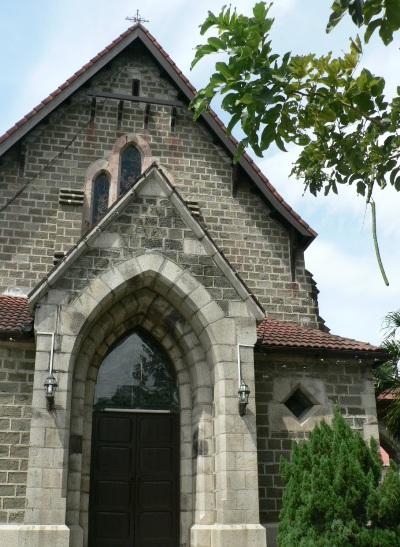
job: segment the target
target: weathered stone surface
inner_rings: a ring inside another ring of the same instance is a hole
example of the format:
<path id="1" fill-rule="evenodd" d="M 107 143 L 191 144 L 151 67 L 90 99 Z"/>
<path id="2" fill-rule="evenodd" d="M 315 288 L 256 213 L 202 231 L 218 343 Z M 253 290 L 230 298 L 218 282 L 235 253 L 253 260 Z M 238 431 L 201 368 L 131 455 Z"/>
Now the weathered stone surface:
<path id="1" fill-rule="evenodd" d="M 26 471 L 28 459 L 30 422 L 33 381 L 33 372 L 35 360 L 34 350 L 0 347 L 0 373 L 2 378 L 0 385 L 0 523 L 13 523 L 23 521 L 25 505 L 25 499 Z M 3 541 L 0 530 L 0 546 Z"/>

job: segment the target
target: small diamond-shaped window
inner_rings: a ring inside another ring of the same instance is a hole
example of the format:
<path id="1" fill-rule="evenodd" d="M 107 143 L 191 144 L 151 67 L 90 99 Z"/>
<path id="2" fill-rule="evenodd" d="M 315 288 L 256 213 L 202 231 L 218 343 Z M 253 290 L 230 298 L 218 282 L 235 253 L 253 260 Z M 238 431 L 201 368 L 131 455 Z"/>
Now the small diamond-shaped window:
<path id="1" fill-rule="evenodd" d="M 300 419 L 315 405 L 306 394 L 299 388 L 297 388 L 284 403 L 295 416 Z"/>

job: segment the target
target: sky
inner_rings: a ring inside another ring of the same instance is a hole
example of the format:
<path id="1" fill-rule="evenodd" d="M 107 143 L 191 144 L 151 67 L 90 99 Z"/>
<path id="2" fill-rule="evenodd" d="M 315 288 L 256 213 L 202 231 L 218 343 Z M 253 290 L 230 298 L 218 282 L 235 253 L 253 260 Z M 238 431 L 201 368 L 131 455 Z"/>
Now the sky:
<path id="1" fill-rule="evenodd" d="M 19 0 L 1 0 L 0 41 L 2 54 L 0 58 L 0 135 L 127 28 L 131 24 L 124 18 L 134 15 L 137 8 L 149 22 L 144 23 L 198 89 L 205 84 L 216 60 L 210 59 L 200 62 L 192 72 L 190 68 L 195 45 L 201 42 L 198 28 L 209 10 L 216 12 L 227 2 L 216 0 L 148 0 L 136 3 L 126 0 Z M 400 231 L 400 195 L 388 188 L 376 195 L 379 240 L 383 261 L 390 283 L 389 287 L 385 286 L 379 272 L 373 248 L 370 213 L 361 197 L 357 197 L 353 189 L 344 189 L 339 196 L 317 197 L 303 194 L 302 182 L 289 177 L 292 163 L 296 158 L 296 151 L 293 147 L 287 154 L 273 148 L 255 161 L 290 205 L 320 234 L 306 252 L 306 265 L 313 273 L 319 289 L 320 313 L 333 333 L 378 344 L 383 338 L 382 324 L 385 314 L 400 307 L 400 249 L 397 238 Z M 275 0 L 272 10 L 275 20 L 271 37 L 277 51 L 303 53 L 312 51 L 321 54 L 331 50 L 338 55 L 347 49 L 349 36 L 357 32 L 349 21 L 344 21 L 330 36 L 324 33 L 331 0 Z M 386 48 L 374 37 L 365 50 L 361 64 L 386 79 L 389 97 L 395 90 L 400 66 L 399 41 Z M 238 0 L 230 3 L 240 11 L 249 15 L 254 1 Z M 215 108 L 225 122 L 229 120 L 216 104 Z"/>

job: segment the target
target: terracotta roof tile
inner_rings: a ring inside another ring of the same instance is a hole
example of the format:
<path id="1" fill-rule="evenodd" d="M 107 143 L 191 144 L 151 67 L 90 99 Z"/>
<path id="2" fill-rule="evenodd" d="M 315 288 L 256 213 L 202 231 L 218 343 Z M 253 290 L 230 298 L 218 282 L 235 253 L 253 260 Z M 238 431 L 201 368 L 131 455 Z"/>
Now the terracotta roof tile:
<path id="1" fill-rule="evenodd" d="M 270 318 L 265 318 L 258 327 L 258 339 L 257 343 L 258 347 L 277 348 L 310 349 L 317 349 L 335 351 L 340 351 L 363 352 L 385 354 L 383 349 L 370 344 L 331 334 L 320 330 L 308 328 L 303 326 Z"/>
<path id="2" fill-rule="evenodd" d="M 18 335 L 32 333 L 33 318 L 28 305 L 28 299 L 24 297 L 20 297 L 0 295 L 0 334 Z"/>
<path id="3" fill-rule="evenodd" d="M 376 353 L 384 354 L 384 350 L 371 344 L 335 335 L 318 330 L 304 327 L 299 325 L 270 318 L 266 318 L 260 324 L 257 331 L 258 337 L 257 346 L 266 348 L 317 349 L 331 351 L 342 351 Z M 27 298 L 2 295 L 0 299 L 0 334 L 13 335 L 32 333 L 33 319 Z"/>

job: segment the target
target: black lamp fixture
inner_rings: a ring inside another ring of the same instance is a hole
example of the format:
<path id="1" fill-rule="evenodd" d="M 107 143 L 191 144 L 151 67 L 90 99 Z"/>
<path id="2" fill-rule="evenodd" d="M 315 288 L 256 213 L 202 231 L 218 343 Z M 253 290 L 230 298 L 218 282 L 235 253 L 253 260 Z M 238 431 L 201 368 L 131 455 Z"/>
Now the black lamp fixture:
<path id="1" fill-rule="evenodd" d="M 239 388 L 238 392 L 239 398 L 239 415 L 242 416 L 246 415 L 246 408 L 248 404 L 249 400 L 250 390 L 248 386 L 244 381 L 242 378 Z"/>
<path id="2" fill-rule="evenodd" d="M 45 390 L 45 394 L 47 405 L 47 410 L 51 412 L 54 408 L 55 396 L 56 389 L 57 391 L 58 384 L 56 379 L 52 372 L 51 372 L 47 377 L 44 384 Z"/>

